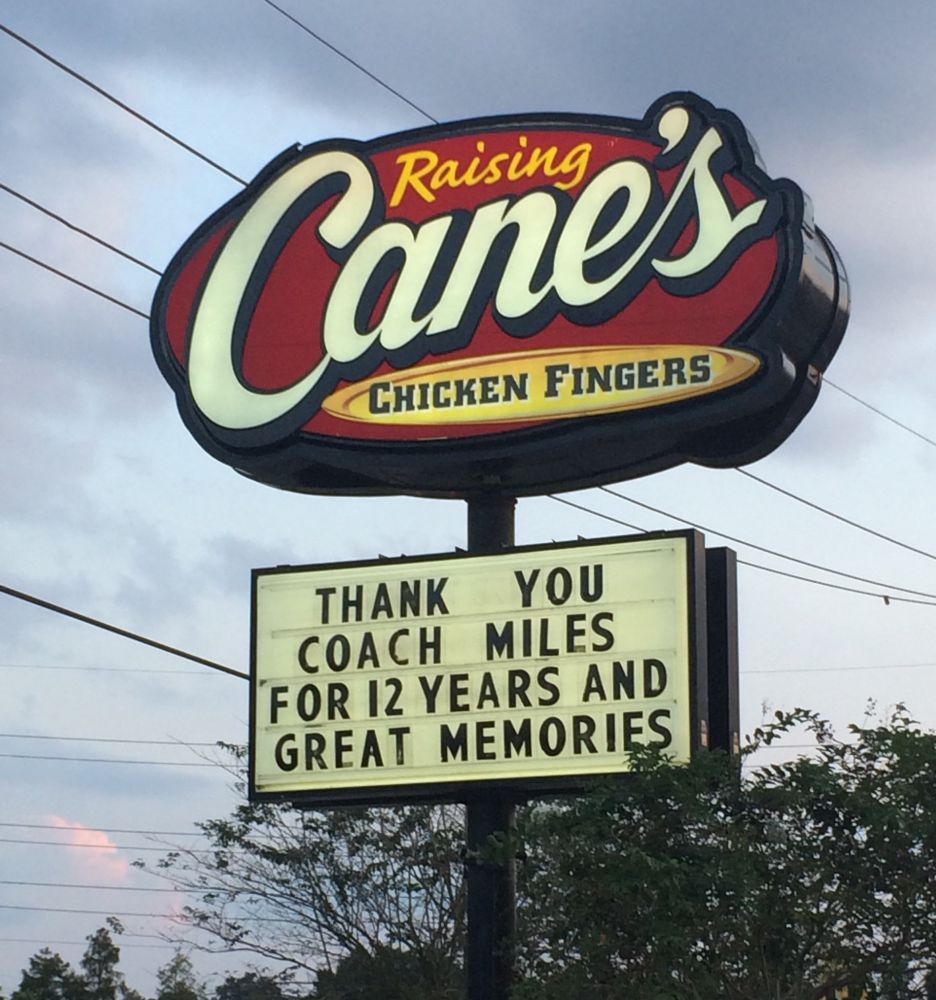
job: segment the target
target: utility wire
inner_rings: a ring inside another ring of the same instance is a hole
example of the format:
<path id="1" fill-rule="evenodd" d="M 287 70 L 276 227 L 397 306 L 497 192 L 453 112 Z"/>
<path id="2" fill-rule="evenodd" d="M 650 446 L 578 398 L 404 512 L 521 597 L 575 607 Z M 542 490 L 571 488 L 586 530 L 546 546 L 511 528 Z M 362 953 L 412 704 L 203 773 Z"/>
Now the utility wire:
<path id="1" fill-rule="evenodd" d="M 849 593 L 873 597 L 883 600 L 886 605 L 895 602 L 932 607 L 936 607 L 936 602 L 933 601 L 902 597 L 845 586 L 804 576 L 738 559 L 738 564 L 783 577 Z M 829 572 L 837 572 L 833 570 L 825 570 Z M 781 558 L 793 558 L 783 556 Z M 727 538 L 731 536 L 721 536 Z"/>
<path id="2" fill-rule="evenodd" d="M 871 591 L 862 590 L 812 578 L 793 574 L 754 563 L 739 559 L 739 565 L 743 565 L 807 583 L 828 588 L 884 600 L 887 603 L 894 602 L 928 606 L 936 606 L 933 602 L 893 596 Z M 550 494 L 549 498 L 558 502 L 603 519 L 629 528 L 636 531 L 642 531 L 646 530 L 608 514 L 585 506 L 574 503 L 556 495 Z M 715 531 L 711 534 L 720 534 Z M 727 538 L 731 536 L 720 536 Z"/>
<path id="3" fill-rule="evenodd" d="M 791 556 L 770 548 L 735 537 L 670 513 L 646 503 L 621 494 L 605 486 L 600 486 L 600 490 L 610 495 L 662 516 L 673 519 L 697 529 L 726 539 L 734 543 L 747 546 L 761 552 L 814 569 L 859 582 L 884 588 L 889 591 L 896 591 L 936 601 L 936 594 L 929 593 L 885 583 L 828 567 L 806 560 Z"/>
<path id="4" fill-rule="evenodd" d="M 63 841 L 51 841 L 0 837 L 0 843 L 34 846 L 115 851 L 138 852 L 149 852 L 166 853 L 167 848 L 163 846 L 140 845 L 102 844 L 72 843 Z M 216 848 L 209 846 L 196 848 L 187 848 L 188 853 L 192 854 L 231 855 L 243 855 L 250 852 Z"/>
<path id="5" fill-rule="evenodd" d="M 554 494 L 549 494 L 548 498 L 565 505 L 586 513 L 594 515 L 625 527 L 639 533 L 646 533 L 647 529 L 625 521 L 619 518 L 608 515 Z"/>
<path id="6" fill-rule="evenodd" d="M 148 314 L 50 265 L 0 240 L 0 247 L 31 262 L 36 265 L 118 306 L 147 320 L 150 318 Z"/>
<path id="7" fill-rule="evenodd" d="M 135 745 L 172 746 L 182 748 L 196 747 L 201 748 L 217 748 L 217 742 L 190 742 L 178 740 L 136 739 L 107 738 L 103 737 L 82 737 L 36 734 L 0 733 L 0 739 L 35 740 L 40 740 L 66 742 L 80 742 Z M 7 825 L 0 822 L 0 826 Z"/>
<path id="8" fill-rule="evenodd" d="M 168 645 L 64 607 L 7 586 L 0 584 L 0 593 L 32 604 L 53 612 L 76 620 L 159 650 L 200 664 L 207 667 L 249 681 L 249 675 L 238 670 Z"/>
<path id="9" fill-rule="evenodd" d="M 0 758 L 7 759 L 34 760 L 51 761 L 75 763 L 97 763 L 119 765 L 137 765 L 183 767 L 202 767 L 221 768 L 225 765 L 214 762 L 184 762 L 106 758 L 27 754 L 0 752 Z"/>
<path id="10" fill-rule="evenodd" d="M 112 834 L 126 834 L 152 836 L 179 837 L 183 836 L 190 837 L 200 837 L 205 835 L 200 831 L 168 831 L 116 828 L 94 827 L 94 832 Z M 38 824 L 7 822 L 0 822 L 0 827 L 6 828 L 54 830 L 62 832 L 71 832 L 77 828 L 50 824 Z"/>
<path id="11" fill-rule="evenodd" d="M 832 667 L 794 667 L 747 670 L 742 670 L 741 674 L 771 674 L 857 671 L 922 668 L 936 668 L 936 662 L 924 662 L 922 663 L 859 665 Z"/>
<path id="12" fill-rule="evenodd" d="M 27 204 L 70 229 L 158 276 L 162 274 L 158 269 L 73 223 L 4 183 L 0 182 L 0 189 Z"/>
<path id="13" fill-rule="evenodd" d="M 1 837 L 0 843 L 34 846 L 116 851 L 139 852 L 139 851 L 165 853 L 167 848 L 148 845 L 89 844 L 81 843 L 71 843 L 63 841 L 50 841 Z M 228 854 L 236 852 L 226 851 L 221 852 L 207 847 L 198 849 L 201 853 L 221 853 Z"/>
<path id="14" fill-rule="evenodd" d="M 2 937 L 0 943 L 12 943 L 39 944 L 47 946 L 87 946 L 87 941 L 37 939 Z M 175 950 L 176 946 L 172 944 L 155 945 L 151 944 L 137 944 L 125 941 L 126 937 L 151 937 L 155 935 L 146 935 L 130 934 L 125 931 L 121 934 L 120 949 L 130 948 L 139 949 L 168 950 Z"/>
<path id="15" fill-rule="evenodd" d="M 169 913 L 151 913 L 68 908 L 7 904 L 0 904 L 0 909 L 8 910 L 53 913 L 61 913 L 108 916 L 146 918 L 180 920 L 182 915 Z M 277 918 L 246 915 L 238 918 L 239 921 L 254 923 L 293 923 L 295 918 L 287 917 Z"/>
<path id="16" fill-rule="evenodd" d="M 930 445 L 936 447 L 936 441 L 895 418 L 831 381 L 827 377 L 823 377 L 823 384 L 829 386 L 848 397 L 885 419 Z"/>
<path id="17" fill-rule="evenodd" d="M 406 104 L 431 122 L 438 124 L 438 120 L 426 111 L 375 74 L 317 33 L 296 17 L 271 0 L 262 0 L 270 7 L 276 11 L 318 42 L 362 73 L 385 90 Z"/>
<path id="18" fill-rule="evenodd" d="M 142 114 L 104 89 L 56 58 L 36 44 L 30 41 L 4 24 L 0 24 L 0 30 L 44 59 L 147 126 L 241 185 L 246 186 L 247 182 L 212 159 Z"/>
<path id="19" fill-rule="evenodd" d="M 73 671 L 109 672 L 122 674 L 126 676 L 141 674 L 165 674 L 177 676 L 196 677 L 204 677 L 209 676 L 204 671 L 167 669 L 163 668 L 145 668 L 137 667 L 131 668 L 79 665 L 32 664 L 28 663 L 0 663 L 0 669 L 7 670 L 48 670 Z"/>
<path id="20" fill-rule="evenodd" d="M 932 560 L 936 560 L 936 555 L 903 542 L 845 517 L 785 489 L 742 468 L 736 468 L 736 472 L 758 483 L 802 504 L 870 535 Z"/>
<path id="21" fill-rule="evenodd" d="M 0 885 L 27 887 L 35 887 L 61 889 L 70 889 L 112 891 L 123 891 L 157 893 L 179 893 L 183 890 L 167 887 L 140 887 L 113 885 L 97 885 L 91 884 L 47 882 L 16 880 L 0 880 Z"/>
<path id="22" fill-rule="evenodd" d="M 88 909 L 49 907 L 7 904 L 0 904 L 0 909 L 6 910 L 51 913 L 92 915 L 126 917 L 149 918 L 159 919 L 174 918 L 172 914 L 123 911 L 112 911 Z"/>

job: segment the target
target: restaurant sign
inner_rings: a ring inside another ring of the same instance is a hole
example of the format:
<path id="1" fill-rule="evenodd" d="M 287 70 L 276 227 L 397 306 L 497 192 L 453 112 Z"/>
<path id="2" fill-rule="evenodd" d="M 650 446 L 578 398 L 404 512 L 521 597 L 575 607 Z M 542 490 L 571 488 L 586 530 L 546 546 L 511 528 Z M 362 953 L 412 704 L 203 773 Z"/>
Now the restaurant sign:
<path id="1" fill-rule="evenodd" d="M 835 249 L 814 223 L 808 200 L 792 181 L 768 177 L 740 120 L 691 94 L 678 92 L 658 100 L 642 120 L 540 114 L 452 123 L 367 141 L 331 140 L 289 150 L 197 229 L 172 261 L 159 286 L 151 320 L 154 350 L 189 429 L 208 451 L 244 474 L 279 487 L 314 493 L 467 496 L 483 492 L 528 495 L 634 477 L 687 461 L 722 467 L 757 460 L 785 439 L 809 409 L 848 320 L 847 281 Z"/>
<path id="2" fill-rule="evenodd" d="M 321 805 L 457 797 L 478 784 L 531 791 L 572 789 L 589 776 L 626 773 L 630 752 L 636 745 L 652 745 L 681 762 L 705 742 L 707 711 L 705 599 L 705 556 L 702 535 L 691 531 L 514 549 L 494 555 L 450 555 L 253 571 L 250 796 L 255 799 L 283 799 Z"/>

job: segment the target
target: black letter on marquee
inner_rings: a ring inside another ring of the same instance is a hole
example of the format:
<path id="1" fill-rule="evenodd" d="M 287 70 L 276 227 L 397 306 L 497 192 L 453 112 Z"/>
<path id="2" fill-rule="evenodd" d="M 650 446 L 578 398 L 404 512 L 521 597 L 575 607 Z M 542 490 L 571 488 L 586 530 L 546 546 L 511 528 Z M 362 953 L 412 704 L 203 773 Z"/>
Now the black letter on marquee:
<path id="1" fill-rule="evenodd" d="M 468 754 L 467 736 L 468 732 L 468 723 L 460 723 L 454 733 L 447 724 L 443 724 L 440 731 L 440 759 L 443 764 L 450 758 L 455 759 L 467 760 Z"/>
<path id="2" fill-rule="evenodd" d="M 286 707 L 289 702 L 279 696 L 289 691 L 286 685 L 272 687 L 270 690 L 271 699 L 270 706 L 270 724 L 276 724 L 278 720 L 279 709 Z"/>
<path id="3" fill-rule="evenodd" d="M 298 752 L 295 746 L 295 734 L 289 733 L 281 737 L 276 744 L 274 754 L 276 763 L 280 770 L 288 772 L 294 770 L 298 763 Z"/>
<path id="4" fill-rule="evenodd" d="M 487 661 L 494 659 L 495 653 L 498 658 L 506 657 L 511 660 L 514 655 L 514 625 L 513 621 L 506 621 L 499 632 L 495 623 L 486 622 L 486 657 Z"/>

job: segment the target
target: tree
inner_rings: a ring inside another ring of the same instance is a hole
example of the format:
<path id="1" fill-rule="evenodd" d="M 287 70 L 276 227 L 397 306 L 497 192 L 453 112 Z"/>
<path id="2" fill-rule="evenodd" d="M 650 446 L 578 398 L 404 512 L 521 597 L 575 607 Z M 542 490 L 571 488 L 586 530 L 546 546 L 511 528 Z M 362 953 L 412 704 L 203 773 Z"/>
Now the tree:
<path id="1" fill-rule="evenodd" d="M 287 1000 L 278 982 L 275 978 L 267 976 L 251 971 L 238 976 L 229 975 L 222 984 L 217 987 L 214 994 L 214 1000 Z"/>
<path id="2" fill-rule="evenodd" d="M 464 989 L 458 968 L 451 963 L 440 966 L 439 973 L 431 983 L 427 983 L 418 957 L 412 953 L 379 946 L 373 953 L 359 948 L 345 956 L 334 971 L 323 970 L 318 973 L 315 992 L 311 1000 L 367 1000 L 379 996 L 381 1000 L 458 1000 L 463 996 Z"/>
<path id="3" fill-rule="evenodd" d="M 202 1000 L 204 992 L 201 986 L 196 979 L 191 961 L 181 949 L 177 949 L 171 959 L 164 965 L 157 970 L 158 991 L 156 1000 Z"/>
<path id="4" fill-rule="evenodd" d="M 117 970 L 120 954 L 119 947 L 114 943 L 107 926 L 87 937 L 88 944 L 81 962 L 84 973 L 84 989 L 88 1000 L 117 1000 L 118 996 L 123 996 L 125 991 L 124 977 Z"/>
<path id="5" fill-rule="evenodd" d="M 885 723 L 851 727 L 846 740 L 838 740 L 824 721 L 803 710 L 784 715 L 756 732 L 741 762 L 719 753 L 700 754 L 688 765 L 675 766 L 653 750 L 636 748 L 630 778 L 596 788 L 590 794 L 529 804 L 521 820 L 521 841 L 490 845 L 490 851 L 522 851 L 518 982 L 514 1000 L 749 1000 L 825 1000 L 838 994 L 856 1000 L 932 1000 L 936 978 L 936 817 L 930 789 L 936 769 L 936 740 L 899 709 Z M 449 997 L 458 978 L 463 934 L 462 812 L 454 808 L 368 809 L 299 812 L 280 806 L 253 804 L 240 807 L 230 819 L 204 823 L 215 849 L 210 853 L 179 850 L 164 861 L 162 869 L 176 884 L 200 893 L 200 903 L 187 911 L 191 923 L 215 934 L 223 946 L 278 958 L 317 973 L 317 1000 L 386 996 L 401 986 L 403 1000 Z M 803 725 L 816 739 L 816 751 L 785 763 L 754 767 L 753 756 Z"/>
<path id="6" fill-rule="evenodd" d="M 362 949 L 373 956 L 388 948 L 407 953 L 411 977 L 429 990 L 444 987 L 459 962 L 464 928 L 464 904 L 461 861 L 462 813 L 458 807 L 417 807 L 394 809 L 297 810 L 264 802 L 240 805 L 230 818 L 199 824 L 212 841 L 212 852 L 179 848 L 161 861 L 160 870 L 177 887 L 198 896 L 199 904 L 185 908 L 188 923 L 213 935 L 222 950 L 249 951 L 264 958 L 284 961 L 296 970 L 335 972 L 342 960 Z"/>
<path id="7" fill-rule="evenodd" d="M 926 977 L 936 965 L 936 812 L 932 807 L 932 777 L 936 770 L 936 736 L 922 732 L 900 708 L 886 725 L 850 728 L 850 740 L 839 742 L 824 722 L 806 711 L 782 715 L 757 733 L 747 755 L 773 742 L 801 723 L 815 735 L 818 747 L 812 755 L 757 769 L 740 780 L 737 763 L 720 754 L 704 754 L 687 767 L 674 767 L 653 752 L 638 753 L 633 779 L 582 798 L 536 807 L 527 820 L 523 967 L 525 981 L 516 991 L 518 998 L 604 1000 L 689 1000 L 770 997 L 774 1000 L 821 1000 L 835 995 L 880 1000 L 926 998 Z"/>
<path id="8" fill-rule="evenodd" d="M 48 948 L 44 948 L 31 957 L 28 969 L 24 970 L 19 986 L 12 995 L 11 1000 L 82 1000 L 83 986 L 80 978 L 62 957 Z"/>

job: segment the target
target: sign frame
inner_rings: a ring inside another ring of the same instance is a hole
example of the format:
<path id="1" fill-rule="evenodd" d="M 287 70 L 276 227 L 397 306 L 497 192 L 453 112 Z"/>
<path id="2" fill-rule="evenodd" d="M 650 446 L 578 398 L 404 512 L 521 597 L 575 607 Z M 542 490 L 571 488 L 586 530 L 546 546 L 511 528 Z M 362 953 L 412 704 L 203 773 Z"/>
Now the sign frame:
<path id="1" fill-rule="evenodd" d="M 375 806 L 461 801 L 490 794 L 519 800 L 524 797 L 577 792 L 599 780 L 627 778 L 628 770 L 609 769 L 599 772 L 542 777 L 484 778 L 484 764 L 477 764 L 478 778 L 389 785 L 370 784 L 344 788 L 289 790 L 263 790 L 257 787 L 257 721 L 259 697 L 257 584 L 260 577 L 322 571 L 422 564 L 451 564 L 466 560 L 498 560 L 504 555 L 549 552 L 561 559 L 562 553 L 623 543 L 684 539 L 687 594 L 687 634 L 689 709 L 689 751 L 691 756 L 708 747 L 709 709 L 706 562 L 704 536 L 696 530 L 690 529 L 576 540 L 571 542 L 511 546 L 494 555 L 457 551 L 415 556 L 342 561 L 298 566 L 286 565 L 252 570 L 251 615 L 250 703 L 247 794 L 250 802 L 291 803 L 298 807 Z"/>

